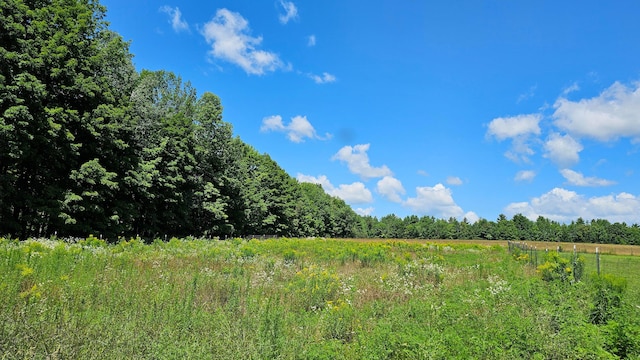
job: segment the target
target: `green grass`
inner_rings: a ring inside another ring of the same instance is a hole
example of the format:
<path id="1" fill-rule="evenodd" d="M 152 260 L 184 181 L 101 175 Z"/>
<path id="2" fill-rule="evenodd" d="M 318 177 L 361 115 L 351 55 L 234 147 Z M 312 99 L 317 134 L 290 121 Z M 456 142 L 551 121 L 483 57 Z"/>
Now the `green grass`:
<path id="1" fill-rule="evenodd" d="M 640 256 L 619 255 L 611 254 L 600 254 L 600 274 L 609 274 L 621 277 L 627 281 L 629 292 L 636 296 L 640 297 Z M 585 275 L 591 275 L 596 274 L 598 270 L 597 259 L 595 253 L 585 253 L 578 252 L 576 255 L 584 259 L 585 269 Z M 537 250 L 538 260 L 538 265 L 543 263 L 546 251 Z M 573 252 L 569 251 L 561 252 L 561 256 L 569 260 L 573 259 Z"/>
<path id="2" fill-rule="evenodd" d="M 545 282 L 527 262 L 518 261 L 503 248 L 464 244 L 438 244 L 397 241 L 360 242 L 317 239 L 280 239 L 257 241 L 170 240 L 146 245 L 136 240 L 109 245 L 93 237 L 75 244 L 47 240 L 19 242 L 0 239 L 0 359 L 46 358 L 155 359 L 377 359 L 592 359 L 640 356 L 640 303 L 629 294 L 637 293 L 637 258 L 608 260 L 606 269 L 628 278 L 628 289 L 623 301 L 612 308 L 610 323 L 598 325 L 589 322 L 591 310 L 603 295 L 589 278 L 579 283 Z"/>
<path id="3" fill-rule="evenodd" d="M 601 273 L 612 274 L 625 278 L 627 281 L 629 286 L 629 290 L 640 296 L 640 256 L 611 255 L 605 254 L 600 256 L 600 269 Z M 596 254 L 581 254 L 585 259 L 586 269 L 591 273 L 596 272 L 597 270 Z"/>

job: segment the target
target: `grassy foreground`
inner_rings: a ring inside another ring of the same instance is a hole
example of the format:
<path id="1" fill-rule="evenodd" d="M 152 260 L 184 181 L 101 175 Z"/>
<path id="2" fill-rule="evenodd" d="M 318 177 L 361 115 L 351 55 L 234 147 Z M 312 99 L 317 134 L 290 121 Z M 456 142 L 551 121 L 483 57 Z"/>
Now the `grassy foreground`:
<path id="1" fill-rule="evenodd" d="M 545 281 L 535 268 L 511 255 L 501 246 L 395 241 L 357 241 L 284 239 L 243 241 L 173 240 L 146 245 L 134 239 L 110 246 L 92 236 L 75 244 L 46 240 L 16 242 L 0 238 L 0 359 L 48 358 L 53 359 L 185 359 L 591 359 L 640 358 L 640 302 L 636 283 L 626 282 L 624 277 L 640 277 L 640 258 L 632 258 L 623 273 L 596 277 L 585 273 L 580 282 L 570 281 L 570 268 L 557 268 L 558 277 Z M 555 258 L 544 269 L 553 268 Z"/>

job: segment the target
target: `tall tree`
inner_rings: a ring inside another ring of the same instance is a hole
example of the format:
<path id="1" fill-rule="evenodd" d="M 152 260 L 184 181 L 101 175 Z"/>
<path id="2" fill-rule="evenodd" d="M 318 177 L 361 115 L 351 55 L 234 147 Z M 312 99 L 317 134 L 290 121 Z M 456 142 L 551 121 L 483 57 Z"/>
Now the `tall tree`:
<path id="1" fill-rule="evenodd" d="M 143 71 L 131 96 L 133 116 L 136 122 L 134 132 L 135 147 L 139 157 L 138 167 L 132 173 L 132 180 L 135 187 L 133 200 L 136 204 L 136 221 L 134 227 L 137 233 L 147 236 L 158 236 L 164 234 L 184 235 L 189 233 L 192 198 L 196 190 L 193 179 L 196 164 L 195 153 L 195 128 L 194 121 L 196 102 L 196 92 L 189 83 L 183 84 L 180 77 L 170 72 L 162 71 Z"/>
<path id="2" fill-rule="evenodd" d="M 0 217 L 1 231 L 22 235 L 42 235 L 56 231 L 69 234 L 100 228 L 106 229 L 117 225 L 118 212 L 114 197 L 121 185 L 117 167 L 109 157 L 125 148 L 118 135 L 126 126 L 122 109 L 127 100 L 123 98 L 127 85 L 114 80 L 131 75 L 130 57 L 127 45 L 116 35 L 108 31 L 106 24 L 103 20 L 105 9 L 94 1 L 60 0 L 36 1 L 7 0 L 0 3 L 0 193 Z M 102 225 L 86 227 L 86 223 Z M 105 71 L 111 65 L 113 70 Z"/>
<path id="3" fill-rule="evenodd" d="M 230 175 L 225 168 L 234 166 L 231 150 L 232 128 L 230 124 L 223 121 L 222 114 L 222 106 L 219 98 L 214 94 L 207 92 L 196 102 L 195 121 L 195 152 L 196 164 L 194 174 L 195 190 L 191 212 L 195 233 L 209 235 L 222 235 L 228 233 L 228 205 L 230 196 L 233 192 L 226 188 L 227 184 L 231 182 Z"/>

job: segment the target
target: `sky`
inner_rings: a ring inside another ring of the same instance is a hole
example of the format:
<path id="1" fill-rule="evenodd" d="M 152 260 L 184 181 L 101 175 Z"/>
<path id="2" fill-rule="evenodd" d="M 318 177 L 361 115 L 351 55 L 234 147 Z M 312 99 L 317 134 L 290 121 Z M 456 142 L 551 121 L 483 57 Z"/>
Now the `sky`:
<path id="1" fill-rule="evenodd" d="M 172 71 L 196 88 L 199 94 L 212 91 L 222 99 L 224 120 L 233 125 L 234 133 L 261 153 L 268 153 L 286 172 L 300 181 L 319 183 L 327 193 L 344 199 L 356 212 L 380 218 L 388 214 L 407 215 L 496 220 L 501 213 L 510 218 L 518 212 L 533 220 L 540 216 L 565 223 L 578 219 L 606 219 L 612 222 L 640 223 L 640 1 L 448 1 L 224 0 L 194 1 L 104 0 L 111 29 L 130 41 L 136 69 Z"/>

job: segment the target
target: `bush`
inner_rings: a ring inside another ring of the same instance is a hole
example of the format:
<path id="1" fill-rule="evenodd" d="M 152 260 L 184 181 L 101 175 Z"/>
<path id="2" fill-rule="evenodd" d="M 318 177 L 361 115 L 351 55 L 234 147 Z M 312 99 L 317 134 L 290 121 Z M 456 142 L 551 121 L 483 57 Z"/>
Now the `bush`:
<path id="1" fill-rule="evenodd" d="M 555 252 L 552 252 L 547 255 L 545 263 L 538 266 L 537 271 L 542 277 L 543 281 L 560 281 L 564 282 L 569 280 L 572 274 L 572 270 L 569 264 L 569 260 L 565 259 Z"/>
<path id="2" fill-rule="evenodd" d="M 622 304 L 622 299 L 627 286 L 627 282 L 625 278 L 608 274 L 603 275 L 595 275 L 592 279 L 592 283 L 595 289 L 593 301 L 593 306 L 590 313 L 590 319 L 591 323 L 599 325 L 605 324 L 615 316 L 617 311 Z"/>
<path id="3" fill-rule="evenodd" d="M 337 301 L 341 285 L 340 279 L 335 272 L 317 268 L 319 267 L 312 265 L 296 273 L 293 280 L 289 283 L 287 289 L 292 297 L 292 302 L 306 310 L 316 310 L 323 309 L 329 301 Z"/>
<path id="4" fill-rule="evenodd" d="M 606 342 L 605 346 L 608 351 L 623 359 L 628 358 L 635 358 L 640 357 L 640 323 L 637 317 L 628 316 L 626 313 L 621 316 L 619 316 L 617 320 L 611 320 L 605 325 L 603 329 L 606 336 Z M 630 309 L 627 311 L 630 312 L 634 310 Z"/>

